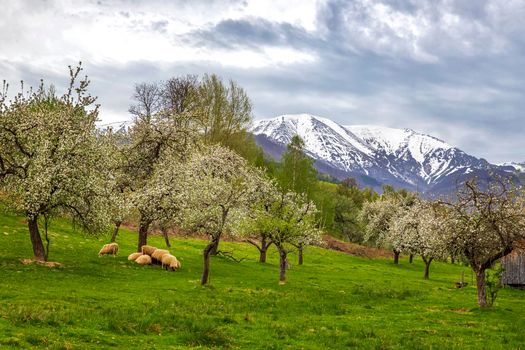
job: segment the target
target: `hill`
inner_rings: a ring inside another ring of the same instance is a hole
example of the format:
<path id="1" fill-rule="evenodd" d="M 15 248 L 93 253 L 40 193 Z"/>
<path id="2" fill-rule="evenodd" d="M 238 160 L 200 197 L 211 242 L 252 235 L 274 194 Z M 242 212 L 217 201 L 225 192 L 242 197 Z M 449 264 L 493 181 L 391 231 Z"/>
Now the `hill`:
<path id="1" fill-rule="evenodd" d="M 457 182 L 473 176 L 486 180 L 492 172 L 501 175 L 513 175 L 513 168 L 490 164 L 484 159 L 475 157 L 437 138 L 408 129 L 399 129 L 366 125 L 340 125 L 329 119 L 306 114 L 285 115 L 274 118 L 255 121 L 251 129 L 256 138 L 257 143 L 272 157 L 278 159 L 293 136 L 297 134 L 304 140 L 306 152 L 316 161 L 315 165 L 318 170 L 340 179 L 353 176 L 361 185 L 379 189 L 385 184 L 400 188 L 426 193 L 430 195 L 448 193 L 454 190 Z"/>
<path id="2" fill-rule="evenodd" d="M 51 349 L 134 348 L 140 349 L 223 348 L 293 349 L 333 348 L 398 349 L 403 348 L 516 349 L 525 347 L 525 299 L 522 291 L 505 289 L 501 292 L 494 309 L 480 310 L 476 305 L 476 292 L 474 287 L 458 290 L 453 287 L 463 270 L 469 280 L 470 273 L 466 267 L 441 263 L 433 263 L 429 282 L 422 279 L 423 265 L 418 258 L 411 266 L 404 258 L 399 266 L 394 266 L 389 259 L 370 259 L 319 248 L 307 248 L 304 266 L 295 265 L 296 256 L 291 256 L 292 268 L 288 273 L 288 284 L 278 286 L 277 252 L 271 251 L 267 265 L 257 263 L 255 249 L 245 244 L 224 242 L 221 249 L 232 251 L 236 257 L 249 258 L 239 263 L 218 257 L 212 259 L 211 285 L 204 287 L 199 286 L 202 251 L 206 241 L 191 239 L 174 239 L 172 251 L 182 262 L 182 270 L 168 273 L 155 266 L 142 267 L 127 261 L 126 256 L 136 248 L 136 233 L 124 230 L 119 237 L 120 251 L 118 257 L 97 257 L 97 251 L 110 237 L 88 237 L 73 231 L 68 221 L 56 220 L 51 223 L 51 260 L 63 263 L 57 268 L 21 264 L 20 259 L 32 256 L 23 217 L 3 212 L 0 216 L 0 348 L 47 348 Z M 164 248 L 162 237 L 151 237 L 151 243 Z"/>

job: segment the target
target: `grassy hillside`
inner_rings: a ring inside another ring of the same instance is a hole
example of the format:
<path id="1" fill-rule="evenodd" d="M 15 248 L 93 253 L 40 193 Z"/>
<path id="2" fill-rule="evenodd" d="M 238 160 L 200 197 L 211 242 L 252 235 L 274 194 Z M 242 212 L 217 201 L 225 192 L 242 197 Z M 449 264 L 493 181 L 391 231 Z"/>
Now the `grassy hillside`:
<path id="1" fill-rule="evenodd" d="M 172 251 L 182 261 L 183 269 L 177 272 L 166 272 L 155 266 L 142 267 L 127 261 L 127 254 L 135 250 L 136 234 L 124 231 L 119 238 L 121 251 L 118 257 L 97 257 L 97 252 L 108 237 L 92 238 L 73 231 L 68 222 L 52 221 L 51 233 L 52 245 L 50 260 L 62 262 L 62 267 L 56 268 L 21 264 L 20 259 L 32 256 L 26 227 L 22 217 L 1 213 L 0 221 L 0 348 L 44 348 L 57 349 L 108 348 L 147 349 L 210 348 L 257 348 L 261 349 L 368 348 L 372 349 L 421 348 L 525 349 L 525 292 L 506 289 L 501 292 L 496 307 L 490 310 L 477 309 L 474 287 L 458 290 L 453 287 L 463 269 L 470 280 L 470 271 L 461 266 L 433 263 L 430 282 L 422 280 L 423 264 L 418 260 L 411 266 L 403 259 L 400 266 L 394 266 L 390 260 L 360 258 L 318 248 L 308 248 L 304 266 L 294 266 L 288 273 L 288 285 L 278 286 L 277 254 L 272 250 L 268 264 L 261 265 L 255 261 L 256 251 L 245 244 L 223 243 L 221 248 L 233 251 L 236 257 L 247 257 L 252 259 L 237 263 L 218 257 L 212 260 L 211 286 L 200 287 L 201 252 L 206 242 L 198 240 L 174 240 Z M 162 237 L 153 237 L 150 242 L 163 248 Z"/>

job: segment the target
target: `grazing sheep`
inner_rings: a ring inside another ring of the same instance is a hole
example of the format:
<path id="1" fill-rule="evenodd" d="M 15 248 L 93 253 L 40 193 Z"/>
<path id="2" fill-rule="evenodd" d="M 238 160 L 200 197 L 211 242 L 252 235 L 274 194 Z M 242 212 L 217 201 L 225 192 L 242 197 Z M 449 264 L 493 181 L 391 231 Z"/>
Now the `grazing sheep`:
<path id="1" fill-rule="evenodd" d="M 140 255 L 135 261 L 137 264 L 142 265 L 150 265 L 152 262 L 152 260 L 150 256 L 148 255 Z"/>
<path id="2" fill-rule="evenodd" d="M 175 270 L 181 267 L 181 265 L 177 258 L 174 256 L 170 254 L 166 254 L 164 255 L 163 255 L 161 260 L 162 262 L 162 268 L 166 268 L 166 269 L 170 268 L 173 270 Z"/>
<path id="3" fill-rule="evenodd" d="M 136 252 L 134 253 L 133 253 L 128 256 L 128 260 L 130 261 L 134 261 L 139 257 L 143 255 L 144 254 Z"/>
<path id="4" fill-rule="evenodd" d="M 111 243 L 103 246 L 98 255 L 100 256 L 110 254 L 114 256 L 118 253 L 119 247 L 117 243 Z"/>
<path id="5" fill-rule="evenodd" d="M 147 255 L 152 256 L 153 252 L 158 249 L 157 248 L 152 246 L 147 245 L 143 245 L 141 248 L 142 254 L 146 254 Z"/>
<path id="6" fill-rule="evenodd" d="M 163 256 L 170 253 L 169 252 L 168 250 L 158 249 L 156 250 L 155 250 L 151 256 L 152 257 L 152 261 L 160 265 L 162 257 Z"/>

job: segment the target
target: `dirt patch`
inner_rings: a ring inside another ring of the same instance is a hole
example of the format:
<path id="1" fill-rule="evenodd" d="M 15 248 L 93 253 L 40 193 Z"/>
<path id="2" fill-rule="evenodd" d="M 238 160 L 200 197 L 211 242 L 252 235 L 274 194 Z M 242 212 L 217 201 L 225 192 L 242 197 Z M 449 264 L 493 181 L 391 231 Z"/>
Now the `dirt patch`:
<path id="1" fill-rule="evenodd" d="M 21 259 L 20 262 L 24 265 L 29 265 L 35 263 L 39 265 L 48 267 L 53 268 L 61 266 L 61 264 L 57 262 L 44 261 L 40 261 L 31 259 Z"/>
<path id="2" fill-rule="evenodd" d="M 362 246 L 354 243 L 346 242 L 341 241 L 329 235 L 324 235 L 323 239 L 328 249 L 339 251 L 352 255 L 361 257 L 374 258 L 392 258 L 392 252 L 383 249 L 371 247 Z"/>

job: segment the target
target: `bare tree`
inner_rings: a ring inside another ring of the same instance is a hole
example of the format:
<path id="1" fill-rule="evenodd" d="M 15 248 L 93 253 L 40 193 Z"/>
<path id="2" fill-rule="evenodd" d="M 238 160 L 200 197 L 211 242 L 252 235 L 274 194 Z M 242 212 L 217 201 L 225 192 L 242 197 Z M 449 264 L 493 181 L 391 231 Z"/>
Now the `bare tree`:
<path id="1" fill-rule="evenodd" d="M 483 187 L 475 179 L 467 181 L 457 189 L 457 197 L 456 201 L 441 202 L 450 208 L 448 217 L 450 232 L 449 245 L 452 253 L 460 252 L 468 261 L 476 275 L 479 307 L 487 307 L 486 278 L 486 270 L 492 267 L 495 262 L 512 251 L 514 242 L 525 238 L 525 210 L 523 194 L 522 190 L 514 185 L 509 179 L 493 178 Z"/>
<path id="2" fill-rule="evenodd" d="M 129 111 L 134 117 L 135 121 L 140 120 L 145 120 L 150 123 L 152 117 L 160 110 L 162 103 L 162 92 L 158 83 L 140 83 L 135 85 L 132 97 L 134 104 L 130 106 Z"/>

